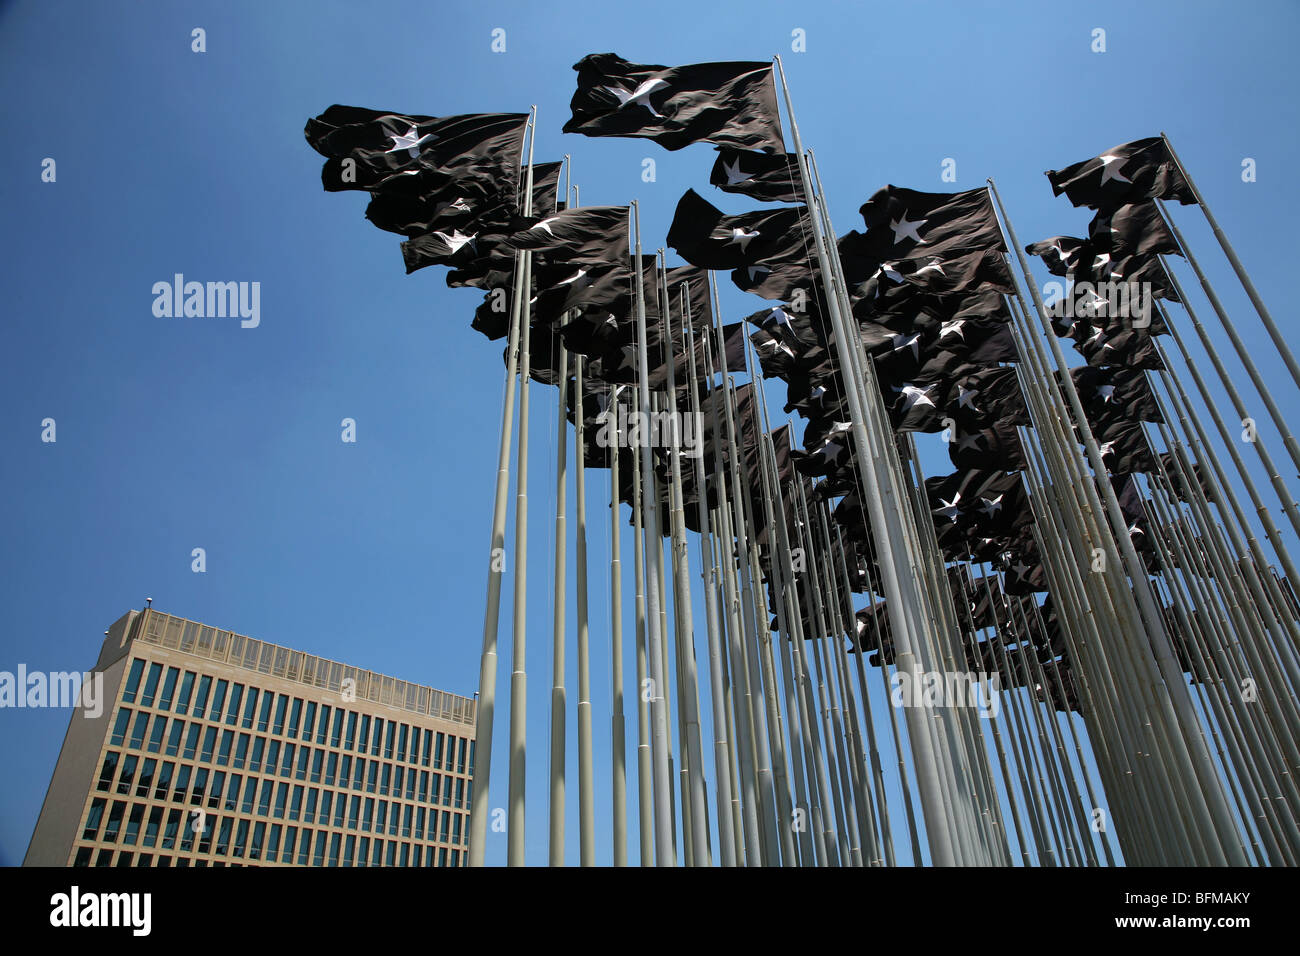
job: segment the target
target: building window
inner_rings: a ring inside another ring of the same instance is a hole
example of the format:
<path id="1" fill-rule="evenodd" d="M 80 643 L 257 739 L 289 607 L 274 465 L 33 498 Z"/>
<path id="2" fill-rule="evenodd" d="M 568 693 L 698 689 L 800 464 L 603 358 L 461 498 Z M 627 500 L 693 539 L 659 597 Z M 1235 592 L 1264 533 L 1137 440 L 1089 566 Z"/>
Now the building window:
<path id="1" fill-rule="evenodd" d="M 365 831 L 371 831 L 374 818 L 375 801 L 374 798 L 365 798 L 364 810 L 361 823 L 361 829 Z"/>
<path id="2" fill-rule="evenodd" d="M 464 785 L 464 778 L 456 778 L 456 784 L 454 806 L 459 809 L 463 807 Z"/>
<path id="3" fill-rule="evenodd" d="M 190 722 L 188 732 L 184 748 L 181 755 L 183 759 L 193 759 L 196 755 L 201 729 L 201 725 L 194 722 Z"/>
<path id="4" fill-rule="evenodd" d="M 266 738 L 258 736 L 253 743 L 253 749 L 251 759 L 249 763 L 249 769 L 255 772 L 261 769 L 266 742 Z"/>
<path id="5" fill-rule="evenodd" d="M 173 801 L 183 803 L 188 790 L 191 774 L 191 766 L 187 764 L 180 764 L 178 770 L 176 782 L 173 793 Z"/>
<path id="6" fill-rule="evenodd" d="M 233 725 L 237 723 L 239 718 L 239 711 L 242 700 L 244 689 L 244 685 L 238 683 L 234 683 L 231 688 L 225 723 L 229 725 Z"/>
<path id="7" fill-rule="evenodd" d="M 230 776 L 229 784 L 227 788 L 225 806 L 229 810 L 235 810 L 238 804 L 239 792 L 242 781 L 241 775 L 233 773 Z"/>
<path id="8" fill-rule="evenodd" d="M 329 734 L 329 726 L 332 709 L 330 705 L 322 704 L 320 707 L 320 715 L 316 733 L 316 740 L 317 744 L 326 745 Z"/>
<path id="9" fill-rule="evenodd" d="M 167 717 L 160 715 L 155 715 L 153 722 L 153 726 L 148 747 L 148 751 L 152 753 L 158 753 L 161 751 L 168 721 Z"/>
<path id="10" fill-rule="evenodd" d="M 144 837 L 142 842 L 145 847 L 154 847 L 157 842 L 159 829 L 162 823 L 163 807 L 153 807 L 150 811 L 146 825 Z"/>
<path id="11" fill-rule="evenodd" d="M 298 737 L 299 725 L 303 703 L 302 699 L 294 697 L 292 704 L 286 736 L 293 738 Z"/>
<path id="12" fill-rule="evenodd" d="M 337 867 L 339 863 L 341 836 L 336 832 L 330 835 L 329 846 L 329 861 L 328 865 L 332 867 Z"/>
<path id="13" fill-rule="evenodd" d="M 275 787 L 275 783 L 271 780 L 267 780 L 262 783 L 260 795 L 258 799 L 258 814 L 264 816 L 269 815 L 270 809 L 271 797 Z"/>
<path id="14" fill-rule="evenodd" d="M 306 779 L 311 753 L 310 748 L 305 745 L 300 745 L 296 773 L 296 778 L 300 780 Z"/>
<path id="15" fill-rule="evenodd" d="M 136 796 L 147 798 L 152 787 L 154 775 L 157 763 L 156 758 L 148 758 L 143 762 L 136 787 Z"/>
<path id="16" fill-rule="evenodd" d="M 345 838 L 342 865 L 346 867 L 352 866 L 356 849 L 356 837 L 350 834 Z"/>
<path id="17" fill-rule="evenodd" d="M 363 779 L 365 760 L 361 758 L 355 758 L 352 788 L 358 790 L 363 789 Z"/>
<path id="18" fill-rule="evenodd" d="M 340 708 L 334 708 L 333 713 L 333 723 L 330 729 L 330 746 L 336 747 L 340 746 L 343 723 L 345 716 L 345 711 Z"/>
<path id="19" fill-rule="evenodd" d="M 382 854 L 384 841 L 381 839 L 375 839 L 373 843 L 372 865 L 377 866 L 381 865 L 382 859 Z"/>
<path id="20" fill-rule="evenodd" d="M 384 719 L 376 717 L 374 720 L 374 727 L 370 750 L 372 756 L 380 756 L 383 735 Z"/>
<path id="21" fill-rule="evenodd" d="M 297 834 L 297 828 L 291 826 L 286 828 L 284 850 L 281 858 L 281 862 L 292 863 L 295 849 Z"/>
<path id="22" fill-rule="evenodd" d="M 371 717 L 364 713 L 360 720 L 360 724 L 356 750 L 359 753 L 365 753 L 368 741 Z"/>
<path id="23" fill-rule="evenodd" d="M 316 839 L 315 852 L 313 858 L 313 865 L 318 866 L 323 866 L 324 864 L 326 843 L 328 834 L 325 830 L 318 830 L 316 833 Z"/>
<path id="24" fill-rule="evenodd" d="M 434 772 L 431 776 L 431 788 L 429 798 L 429 802 L 434 803 L 440 803 L 444 802 L 441 797 L 441 785 L 442 775 Z"/>
<path id="25" fill-rule="evenodd" d="M 174 849 L 176 837 L 180 827 L 181 817 L 182 810 L 172 809 L 168 812 L 167 822 L 163 832 L 162 849 Z"/>
<path id="26" fill-rule="evenodd" d="M 110 737 L 110 745 L 117 746 L 123 743 L 132 711 L 124 707 L 119 709 L 115 721 L 112 733 Z"/>
<path id="27" fill-rule="evenodd" d="M 265 822 L 257 822 L 253 829 L 253 833 L 248 855 L 251 860 L 258 860 L 261 858 L 263 843 L 267 826 Z"/>
<path id="28" fill-rule="evenodd" d="M 312 758 L 311 769 L 311 782 L 316 783 L 321 782 L 321 777 L 325 754 L 325 750 L 316 749 Z"/>
<path id="29" fill-rule="evenodd" d="M 272 724 L 272 733 L 279 735 L 283 734 L 285 714 L 288 702 L 288 697 L 284 695 L 280 695 L 276 704 L 274 720 Z"/>
<path id="30" fill-rule="evenodd" d="M 188 709 L 193 690 L 194 682 L 197 675 L 191 671 L 186 671 L 182 679 L 180 691 L 177 697 L 175 709 L 176 713 L 184 715 L 188 713 Z"/>
<path id="31" fill-rule="evenodd" d="M 195 697 L 193 709 L 193 716 L 201 719 L 204 715 L 210 691 L 212 678 L 208 675 L 204 675 L 200 677 Z"/>
<path id="32" fill-rule="evenodd" d="M 392 776 L 393 764 L 384 763 L 381 778 L 380 793 L 383 795 L 389 795 Z"/>
<path id="33" fill-rule="evenodd" d="M 179 669 L 175 667 L 168 667 L 162 689 L 157 705 L 159 710 L 170 710 L 173 700 L 175 687 L 179 674 Z"/>
<path id="34" fill-rule="evenodd" d="M 126 808 L 126 801 L 114 801 L 110 809 L 108 818 L 103 838 L 103 842 L 116 842 Z"/>
<path id="35" fill-rule="evenodd" d="M 78 867 L 89 867 L 93 850 L 93 848 L 86 846 L 78 848 L 74 861 L 73 866 Z"/>
<path id="36" fill-rule="evenodd" d="M 280 773 L 280 776 L 288 777 L 292 775 L 293 761 L 296 749 L 296 745 L 291 743 L 286 743 L 283 747 L 283 756 Z"/>
<path id="37" fill-rule="evenodd" d="M 352 829 L 357 829 L 359 821 L 359 810 L 362 798 L 356 795 L 352 795 L 350 801 L 350 808 L 348 818 L 347 826 Z"/>
<path id="38" fill-rule="evenodd" d="M 269 741 L 265 766 L 265 772 L 269 774 L 274 774 L 278 765 L 281 744 L 279 740 L 273 738 Z"/>
<path id="39" fill-rule="evenodd" d="M 245 706 L 241 724 L 244 729 L 252 729 L 256 712 L 260 690 L 255 687 L 248 687 Z"/>
<path id="40" fill-rule="evenodd" d="M 390 720 L 387 723 L 386 733 L 384 741 L 384 751 L 383 756 L 386 758 L 392 758 L 396 726 L 396 722 Z"/>
<path id="41" fill-rule="evenodd" d="M 428 729 L 423 729 L 423 744 L 421 762 L 422 766 L 427 767 L 430 765 L 430 757 L 431 743 L 433 735 L 432 731 Z"/>
<path id="42" fill-rule="evenodd" d="M 243 857 L 246 848 L 250 821 L 246 820 L 239 820 L 236 832 L 233 849 L 233 856 L 238 857 Z"/>
<path id="43" fill-rule="evenodd" d="M 358 866 L 366 867 L 369 861 L 370 837 L 360 837 L 358 843 L 358 849 L 356 858 Z"/>
<path id="44" fill-rule="evenodd" d="M 339 753 L 329 751 L 326 763 L 324 783 L 330 786 L 334 785 L 338 768 Z"/>
<path id="45" fill-rule="evenodd" d="M 115 777 L 119 761 L 119 754 L 114 751 L 106 751 L 96 789 L 103 791 L 110 791 Z"/>
<path id="46" fill-rule="evenodd" d="M 214 771 L 212 775 L 212 781 L 208 801 L 208 807 L 215 809 L 220 806 L 225 784 L 226 776 L 225 771 Z"/>
<path id="47" fill-rule="evenodd" d="M 172 718 L 171 723 L 171 729 L 165 750 L 165 754 L 169 756 L 176 756 L 179 752 L 182 738 L 185 726 L 185 721 L 177 718 Z"/>
<path id="48" fill-rule="evenodd" d="M 350 750 L 354 750 L 354 745 L 357 717 L 356 712 L 348 711 L 346 732 L 344 740 L 344 749 Z"/>
<path id="49" fill-rule="evenodd" d="M 211 762 L 213 758 L 217 737 L 217 728 L 209 726 L 205 729 L 202 749 L 200 755 L 201 761 Z"/>
<path id="50" fill-rule="evenodd" d="M 316 822 L 315 818 L 319 792 L 318 788 L 308 788 L 306 794 L 306 800 L 303 818 L 305 822 Z M 327 820 L 322 820 L 321 823 L 327 823 Z"/>
<path id="51" fill-rule="evenodd" d="M 229 685 L 229 681 L 222 679 L 218 679 L 216 685 L 211 708 L 209 715 L 210 720 L 219 722 L 221 720 L 222 712 L 224 706 Z"/>
<path id="52" fill-rule="evenodd" d="M 303 828 L 301 832 L 301 842 L 297 861 L 299 866 L 305 866 L 309 863 L 312 831 L 307 828 Z"/>
<path id="53" fill-rule="evenodd" d="M 164 761 L 160 767 L 158 777 L 155 785 L 154 798 L 158 800 L 166 800 L 170 789 L 173 775 L 175 768 L 175 763 L 170 761 Z"/>
<path id="54" fill-rule="evenodd" d="M 306 705 L 303 718 L 302 735 L 302 739 L 309 742 L 311 741 L 316 719 L 317 705 L 315 701 L 309 701 Z"/>
<path id="55" fill-rule="evenodd" d="M 242 769 L 245 765 L 250 741 L 250 735 L 246 733 L 240 733 L 238 739 L 233 766 L 238 769 Z"/>
<path id="56" fill-rule="evenodd" d="M 163 667 L 161 663 L 152 663 L 149 667 L 148 674 L 140 700 L 141 706 L 152 706 L 154 701 L 157 688 Z"/>
<path id="57" fill-rule="evenodd" d="M 225 730 L 221 732 L 220 744 L 217 755 L 217 763 L 222 766 L 228 765 L 233 740 L 234 732 L 230 730 Z"/>
<path id="58" fill-rule="evenodd" d="M 436 743 L 433 762 L 433 767 L 441 771 L 442 767 L 444 740 L 444 733 L 438 732 L 436 736 Z"/>
<path id="59" fill-rule="evenodd" d="M 268 728 L 268 723 L 275 695 L 273 692 L 267 691 L 262 698 L 262 704 L 257 723 L 257 730 L 264 733 Z"/>
<path id="60" fill-rule="evenodd" d="M 267 845 L 267 860 L 272 862 L 276 860 L 279 850 L 282 831 L 282 826 L 279 824 L 271 824 L 269 831 Z"/>
<path id="61" fill-rule="evenodd" d="M 280 783 L 277 790 L 274 816 L 278 818 L 284 818 L 285 814 L 288 791 L 289 784 L 285 783 Z"/>
<path id="62" fill-rule="evenodd" d="M 106 805 L 106 799 L 98 797 L 93 799 L 82 834 L 82 839 L 89 840 L 95 840 L 103 817 L 103 813 Z"/>
<path id="63" fill-rule="evenodd" d="M 471 739 L 468 743 L 469 754 L 468 761 L 468 773 L 472 775 L 474 772 L 475 748 L 475 740 Z"/>
<path id="64" fill-rule="evenodd" d="M 202 804 L 206 789 L 209 772 L 208 768 L 198 768 L 194 775 L 194 781 L 191 793 L 191 805 L 200 806 Z"/>
<path id="65" fill-rule="evenodd" d="M 134 703 L 144 666 L 144 661 L 137 658 L 132 660 L 127 680 L 123 688 L 122 701 L 128 703 Z"/>
<path id="66" fill-rule="evenodd" d="M 371 760 L 369 763 L 369 771 L 367 781 L 367 791 L 373 793 L 376 791 L 379 765 L 377 761 Z"/>
<path id="67" fill-rule="evenodd" d="M 133 726 L 131 740 L 129 745 L 131 748 L 138 749 L 142 748 L 146 733 L 149 717 L 147 712 L 141 711 L 136 713 L 136 719 Z"/>
<path id="68" fill-rule="evenodd" d="M 118 781 L 117 792 L 120 794 L 129 795 L 135 772 L 138 762 L 138 757 L 134 755 L 128 754 L 122 762 L 122 770 Z"/>

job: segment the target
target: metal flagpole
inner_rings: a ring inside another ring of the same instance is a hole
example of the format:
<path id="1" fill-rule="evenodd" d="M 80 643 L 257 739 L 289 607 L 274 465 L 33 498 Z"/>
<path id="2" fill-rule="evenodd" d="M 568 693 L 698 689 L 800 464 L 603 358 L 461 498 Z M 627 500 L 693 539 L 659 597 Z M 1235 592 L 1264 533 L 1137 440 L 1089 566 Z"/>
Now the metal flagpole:
<path id="1" fill-rule="evenodd" d="M 558 423 L 556 464 L 555 555 L 553 606 L 553 648 L 551 710 L 549 815 L 549 866 L 564 866 L 565 798 L 566 694 L 565 681 L 567 538 L 567 408 L 569 379 L 567 350 L 562 338 L 558 338 Z M 565 198 L 567 203 L 570 192 L 571 163 L 566 153 Z M 575 401 L 580 416 L 583 397 L 579 386 Z M 582 447 L 579 442 L 577 455 L 582 456 Z"/>
<path id="2" fill-rule="evenodd" d="M 917 583 L 907 560 L 894 552 L 894 542 L 906 546 L 899 513 L 903 502 L 891 502 L 897 506 L 885 509 L 882 492 L 889 495 L 893 489 L 888 477 L 874 470 L 881 459 L 868 434 L 854 346 L 857 336 L 850 332 L 835 294 L 827 296 L 837 352 L 849 402 L 855 445 L 865 486 L 863 501 L 870 514 L 872 531 L 877 536 L 889 613 L 902 668 L 911 678 L 916 672 L 918 651 L 924 659 L 924 630 L 917 618 L 924 603 L 917 591 Z M 948 805 L 957 793 L 943 770 L 927 720 L 918 708 L 907 708 L 907 719 L 933 863 L 944 866 L 955 865 L 962 861 L 948 824 L 954 819 Z M 774 58 L 781 80 L 796 155 L 805 192 L 812 212 L 816 202 L 780 56 Z M 833 267 L 817 214 L 810 214 L 811 228 L 824 283 L 832 283 Z M 881 402 L 878 395 L 865 397 L 865 401 Z"/>
<path id="3" fill-rule="evenodd" d="M 722 867 L 737 866 L 734 828 L 731 810 L 732 796 L 730 769 L 730 749 L 723 677 L 722 654 L 717 597 L 717 573 L 714 562 L 706 477 L 702 463 L 707 450 L 703 444 L 703 430 L 701 426 L 697 431 L 701 454 L 694 457 L 693 471 L 698 497 L 697 504 L 700 528 L 702 568 L 709 653 L 710 704 L 713 727 L 719 846 Z M 699 376 L 695 358 L 697 341 L 693 334 L 693 320 L 686 291 L 682 290 L 683 327 L 686 333 L 688 364 L 690 413 L 698 424 L 702 422 L 699 398 Z M 713 454 L 721 454 L 715 430 Z"/>
<path id="4" fill-rule="evenodd" d="M 1161 136 L 1171 156 L 1179 168 L 1194 197 L 1263 323 L 1296 384 L 1300 386 L 1300 367 L 1291 351 L 1286 339 L 1277 326 L 1250 278 L 1247 272 L 1186 168 L 1181 162 L 1167 135 L 1162 132 Z M 1178 244 L 1183 245 L 1180 238 Z"/>
<path id="5" fill-rule="evenodd" d="M 595 866 L 594 768 L 589 655 L 586 506 L 584 413 L 580 399 L 575 412 L 575 444 L 578 450 L 575 466 L 575 504 L 577 512 L 576 544 L 578 689 L 577 717 L 578 721 L 580 858 L 581 866 Z M 577 355 L 574 362 L 575 388 L 579 398 L 583 393 L 583 356 Z"/>
<path id="6" fill-rule="evenodd" d="M 490 540 L 488 583 L 476 716 L 476 768 L 474 794 L 471 805 L 469 844 L 470 866 L 484 866 L 498 660 L 497 646 L 500 606 L 501 578 L 505 564 L 504 544 L 508 502 L 509 462 L 515 404 L 521 317 L 529 292 L 525 280 L 523 264 L 529 254 L 517 252 L 507 355 L 506 386 L 504 399 L 492 528 Z M 532 146 L 530 137 L 524 201 L 531 208 L 532 182 Z M 535 131 L 537 107 L 533 105 L 524 136 L 528 137 Z"/>
<path id="7" fill-rule="evenodd" d="M 612 788 L 613 860 L 616 867 L 627 866 L 627 783 L 622 632 L 623 625 L 621 552 L 619 451 L 623 436 L 619 423 L 618 386 L 611 385 L 606 410 L 606 427 L 610 436 L 610 590 L 612 737 Z"/>
<path id="8" fill-rule="evenodd" d="M 1177 226 L 1164 208 L 1163 202 L 1157 201 L 1163 219 L 1168 225 L 1228 336 L 1241 362 L 1281 436 L 1284 444 L 1296 468 L 1300 470 L 1300 445 L 1290 431 L 1290 424 L 1279 408 L 1268 386 L 1213 288 Z M 1168 264 L 1162 257 L 1162 261 L 1169 273 Z M 1291 359 L 1288 352 L 1283 358 Z"/>
<path id="9" fill-rule="evenodd" d="M 635 443 L 625 436 L 633 457 L 632 474 L 633 487 L 634 563 L 636 654 L 636 691 L 638 726 L 638 787 L 639 841 L 641 866 L 653 866 L 653 803 L 651 779 L 652 775 L 649 722 L 649 702 L 645 695 L 647 681 L 648 657 L 646 646 L 647 618 L 645 603 L 645 568 L 643 544 L 642 501 L 639 440 Z M 633 415 L 640 410 L 639 395 L 633 390 L 632 401 Z"/>
<path id="10" fill-rule="evenodd" d="M 559 427 L 557 438 L 557 468 L 555 534 L 555 559 L 553 609 L 553 648 L 551 709 L 549 820 L 549 865 L 564 866 L 565 796 L 566 696 L 565 679 L 567 534 L 566 528 L 567 456 L 567 428 L 566 409 L 569 377 L 567 349 L 560 338 L 558 364 L 560 375 L 558 386 Z M 575 402 L 577 414 L 581 416 L 582 394 L 578 386 Z M 582 457 L 582 445 L 578 443 L 578 459 Z"/>
<path id="11" fill-rule="evenodd" d="M 665 694 L 666 676 L 663 672 L 663 642 L 660 583 L 654 568 L 648 568 L 646 593 L 647 653 L 649 658 L 652 731 L 652 750 L 656 860 L 658 866 L 672 866 L 673 829 L 672 820 L 670 769 L 668 759 L 668 733 Z M 641 408 L 647 412 L 652 409 L 648 376 L 648 356 L 638 201 L 633 200 L 635 306 L 638 344 L 638 373 Z M 659 527 L 659 502 L 649 455 L 641 454 L 645 547 L 648 553 L 655 549 L 662 554 L 662 542 Z"/>

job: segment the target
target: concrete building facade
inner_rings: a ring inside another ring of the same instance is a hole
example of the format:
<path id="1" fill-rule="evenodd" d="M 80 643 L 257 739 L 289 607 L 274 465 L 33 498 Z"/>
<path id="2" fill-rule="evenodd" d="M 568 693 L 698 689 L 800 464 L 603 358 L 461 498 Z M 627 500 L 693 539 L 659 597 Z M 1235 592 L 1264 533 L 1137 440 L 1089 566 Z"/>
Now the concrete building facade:
<path id="1" fill-rule="evenodd" d="M 104 701 L 97 717 L 75 708 L 23 865 L 45 866 L 466 866 L 474 756 L 475 701 L 149 609 L 126 613 L 110 627 L 94 670 L 103 675 Z"/>

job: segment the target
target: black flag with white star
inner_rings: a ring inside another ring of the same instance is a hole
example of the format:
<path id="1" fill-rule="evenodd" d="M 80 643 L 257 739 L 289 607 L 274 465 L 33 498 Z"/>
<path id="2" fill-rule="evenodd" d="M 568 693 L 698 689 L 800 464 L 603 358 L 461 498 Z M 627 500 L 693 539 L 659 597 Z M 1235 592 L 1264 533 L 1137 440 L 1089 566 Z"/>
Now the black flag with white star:
<path id="1" fill-rule="evenodd" d="M 736 269 L 764 261 L 789 249 L 792 240 L 805 236 L 811 244 L 811 232 L 804 230 L 806 211 L 804 207 L 763 210 L 727 216 L 692 190 L 688 190 L 679 201 L 667 237 L 667 244 L 686 260 L 699 268 L 717 270 Z"/>
<path id="2" fill-rule="evenodd" d="M 1192 192 L 1161 137 L 1150 137 L 1117 146 L 1098 157 L 1075 163 L 1060 170 L 1050 170 L 1046 173 L 1055 195 L 1065 194 L 1074 206 L 1086 206 L 1096 209 L 1112 209 L 1118 206 L 1159 198 L 1189 204 L 1195 202 Z"/>
<path id="3" fill-rule="evenodd" d="M 618 255 L 627 256 L 627 234 L 629 206 L 589 206 L 570 209 L 544 216 L 530 226 L 514 232 L 502 240 L 502 245 L 513 250 L 546 250 L 549 259 L 573 262 L 607 262 Z"/>
<path id="4" fill-rule="evenodd" d="M 889 185 L 878 191 L 859 208 L 867 228 L 861 236 L 861 250 L 883 261 L 931 256 L 948 258 L 957 253 L 988 249 L 1005 251 L 1005 245 L 987 188 L 951 193 L 930 193 Z"/>
<path id="5" fill-rule="evenodd" d="M 513 198 L 518 188 L 518 171 L 524 130 L 529 114 L 469 114 L 437 118 L 425 116 L 400 114 L 336 105 L 306 123 L 305 135 L 311 147 L 328 158 L 322 170 L 322 181 L 326 191 L 393 189 L 418 196 L 440 183 L 456 179 L 465 189 L 474 189 L 486 196 L 496 193 Z"/>
<path id="6" fill-rule="evenodd" d="M 778 153 L 784 149 L 778 114 L 771 64 L 758 62 L 703 63 L 677 67 L 631 63 L 612 53 L 589 54 L 573 66 L 578 73 L 577 89 L 571 101 L 572 116 L 562 131 L 587 135 L 649 138 L 670 151 L 701 141 Z"/>
<path id="7" fill-rule="evenodd" d="M 773 154 L 718 146 L 718 157 L 710 173 L 710 183 L 725 192 L 742 194 L 760 201 L 798 203 L 804 202 L 804 194 L 799 182 L 800 176 L 796 157 L 782 153 Z"/>

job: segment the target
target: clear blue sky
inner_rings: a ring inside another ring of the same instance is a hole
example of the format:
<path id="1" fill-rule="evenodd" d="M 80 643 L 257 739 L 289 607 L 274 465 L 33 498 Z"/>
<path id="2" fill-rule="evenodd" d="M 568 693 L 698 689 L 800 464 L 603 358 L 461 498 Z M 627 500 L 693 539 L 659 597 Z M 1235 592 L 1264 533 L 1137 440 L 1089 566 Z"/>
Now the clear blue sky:
<path id="1" fill-rule="evenodd" d="M 861 225 L 856 207 L 885 182 L 927 190 L 968 189 L 996 177 L 1022 241 L 1085 232 L 1089 214 L 1053 198 L 1043 173 L 1123 142 L 1167 130 L 1280 320 L 1290 322 L 1300 128 L 1293 47 L 1300 10 L 1292 3 L 919 3 L 300 3 L 243 1 L 226 3 L 8 3 L 0 11 L 0 118 L 7 133 L 0 161 L 5 220 L 0 256 L 6 318 L 0 332 L 0 670 L 81 670 L 93 665 L 106 626 L 150 595 L 161 610 L 470 696 L 477 687 L 487 542 L 501 400 L 501 348 L 469 329 L 476 293 L 445 288 L 439 267 L 404 277 L 397 238 L 367 224 L 361 194 L 325 195 L 302 125 L 333 102 L 426 114 L 539 109 L 538 161 L 571 154 L 585 204 L 641 201 L 647 248 L 660 245 L 677 198 L 692 185 L 730 213 L 753 204 L 708 190 L 709 146 L 669 153 L 648 142 L 561 135 L 579 57 L 610 49 L 631 60 L 671 64 L 784 55 L 805 142 L 816 150 L 838 232 Z M 555 424 L 553 390 L 535 388 L 530 595 L 529 861 L 544 863 Z M 0 710 L 0 864 L 21 862 L 68 720 L 67 711 Z M 151 286 L 179 272 L 194 280 L 261 282 L 261 327 L 242 330 L 234 319 L 155 318 Z M 592 584 L 592 661 L 600 809 L 599 860 L 608 861 L 609 686 L 606 589 Z M 1193 208 L 1179 216 L 1270 381 L 1286 375 Z M 604 473 L 591 475 L 592 569 L 607 567 Z M 505 707 L 500 708 L 492 805 L 505 803 Z M 755 310 L 759 300 L 725 291 L 729 321 Z M 503 604 L 502 695 L 507 692 L 509 607 Z M 1258 183 L 1240 181 L 1242 157 L 1258 161 Z M 357 420 L 357 444 L 340 442 L 342 418 Z M 41 420 L 57 420 L 57 444 L 41 443 Z M 191 53 L 192 28 L 207 30 L 207 53 Z M 207 573 L 191 573 L 194 547 L 207 549 Z M 941 161 L 956 159 L 957 183 L 940 182 Z M 1107 53 L 1090 52 L 1094 27 L 1106 29 Z M 491 52 L 491 30 L 506 29 L 507 53 Z M 806 30 L 807 53 L 790 52 L 793 29 Z M 41 182 L 43 158 L 57 160 L 57 182 Z M 577 861 L 576 812 L 570 811 L 569 860 Z M 645 156 L 657 160 L 657 182 L 640 179 Z M 929 471 L 950 470 L 927 443 Z M 570 798 L 577 800 L 576 754 L 570 754 Z M 496 836 L 488 860 L 504 860 L 504 839 Z M 1278 393 L 1285 411 L 1298 410 L 1290 388 Z"/>

